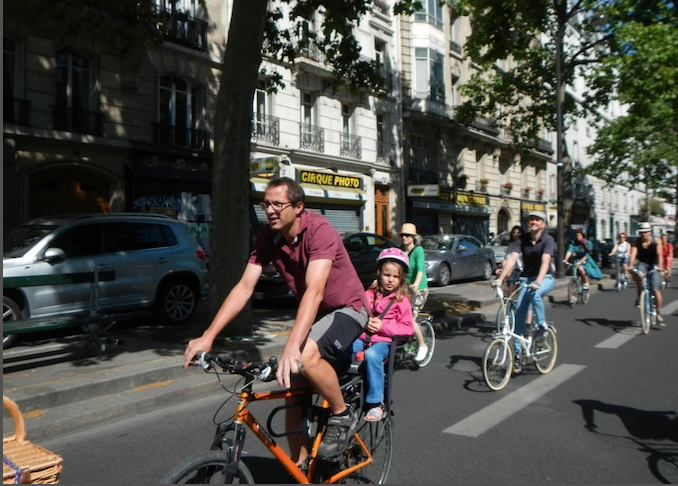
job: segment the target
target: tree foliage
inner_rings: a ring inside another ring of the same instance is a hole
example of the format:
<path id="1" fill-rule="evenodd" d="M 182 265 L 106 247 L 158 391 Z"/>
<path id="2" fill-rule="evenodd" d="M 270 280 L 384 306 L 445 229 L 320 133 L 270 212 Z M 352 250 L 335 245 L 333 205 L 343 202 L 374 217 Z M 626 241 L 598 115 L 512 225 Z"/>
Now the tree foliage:
<path id="1" fill-rule="evenodd" d="M 556 55 L 557 39 L 563 39 L 562 78 L 566 85 L 573 85 L 575 77 L 584 73 L 600 62 L 600 47 L 610 40 L 607 35 L 601 35 L 596 22 L 597 17 L 591 13 L 595 6 L 593 1 L 537 0 L 526 2 L 518 0 L 453 0 L 452 4 L 459 14 L 471 16 L 472 32 L 466 41 L 465 56 L 481 67 L 460 90 L 468 99 L 457 109 L 455 119 L 460 123 L 469 124 L 479 117 L 489 118 L 512 134 L 514 143 L 519 147 L 537 147 L 544 128 L 553 132 L 556 128 Z M 595 114 L 595 107 L 609 102 L 609 92 L 601 86 L 591 89 L 584 103 L 576 103 L 570 92 L 564 94 L 564 129 L 575 118 Z"/>
<path id="2" fill-rule="evenodd" d="M 627 113 L 604 124 L 589 151 L 595 158 L 595 162 L 587 168 L 587 172 L 609 182 L 620 182 L 635 186 L 642 184 L 658 194 L 675 198 L 676 179 L 675 175 L 678 164 L 678 12 L 673 2 L 662 0 L 645 1 L 635 0 L 618 0 L 606 6 L 606 29 L 614 32 L 615 41 L 602 67 L 592 75 L 604 81 L 627 108 Z"/>

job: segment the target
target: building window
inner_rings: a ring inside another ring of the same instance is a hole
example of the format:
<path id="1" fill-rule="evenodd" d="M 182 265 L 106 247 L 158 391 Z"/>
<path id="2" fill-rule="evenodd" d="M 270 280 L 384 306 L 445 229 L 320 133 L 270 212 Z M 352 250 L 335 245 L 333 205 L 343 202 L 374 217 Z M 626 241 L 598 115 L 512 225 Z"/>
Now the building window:
<path id="1" fill-rule="evenodd" d="M 92 69 L 90 60 L 73 53 L 62 51 L 56 51 L 56 67 L 55 76 L 56 80 L 55 99 L 55 129 L 100 135 L 102 132 L 103 116 L 95 111 L 97 98 L 94 92 Z"/>
<path id="2" fill-rule="evenodd" d="M 305 148 L 320 152 L 324 152 L 324 134 L 322 129 L 314 124 L 316 119 L 315 108 L 315 101 L 314 97 L 311 93 L 301 92 L 300 135 L 300 148 Z"/>
<path id="3" fill-rule="evenodd" d="M 440 29 L 443 29 L 443 9 L 438 0 L 426 0 L 421 3 L 423 3 L 422 7 L 419 11 L 415 12 L 415 21 L 426 22 Z"/>
<path id="4" fill-rule="evenodd" d="M 198 111 L 197 100 L 197 89 L 184 80 L 168 76 L 164 76 L 159 79 L 158 94 L 158 121 L 156 129 L 156 142 L 161 144 L 187 148 L 195 150 L 207 150 L 209 139 L 207 132 L 197 129 L 197 115 Z"/>
<path id="5" fill-rule="evenodd" d="M 377 152 L 377 161 L 382 162 L 391 162 L 390 144 L 388 142 L 388 131 L 387 115 L 383 114 L 377 114 L 376 119 Z"/>
<path id="6" fill-rule="evenodd" d="M 4 37 L 3 40 L 3 98 L 4 102 L 3 115 L 3 121 L 11 123 L 15 123 L 23 125 L 28 125 L 28 112 L 29 102 L 20 98 L 22 91 L 20 87 L 21 83 L 21 71 L 18 67 L 17 44 L 14 40 Z"/>
<path id="7" fill-rule="evenodd" d="M 442 54 L 432 49 L 424 48 L 415 48 L 415 97 L 420 98 L 427 98 L 434 101 L 444 102 L 445 98 L 445 89 L 443 69 L 444 69 L 444 59 Z"/>

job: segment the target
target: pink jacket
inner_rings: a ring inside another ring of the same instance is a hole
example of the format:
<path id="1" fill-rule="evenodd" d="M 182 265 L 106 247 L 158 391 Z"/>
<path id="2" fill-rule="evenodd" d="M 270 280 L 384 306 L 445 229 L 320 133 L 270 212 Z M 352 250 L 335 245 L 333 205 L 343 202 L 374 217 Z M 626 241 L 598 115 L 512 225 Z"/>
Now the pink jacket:
<path id="1" fill-rule="evenodd" d="M 403 335 L 410 336 L 414 333 L 412 308 L 410 300 L 405 296 L 400 302 L 396 301 L 392 304 L 385 316 L 382 317 L 382 326 L 380 330 L 370 338 L 372 342 L 392 342 L 391 335 Z M 371 312 L 371 316 L 378 317 L 383 311 L 391 300 L 395 298 L 395 292 L 384 297 L 377 293 L 375 289 L 367 289 L 366 296 L 369 304 L 368 311 Z M 358 339 L 365 340 L 367 337 L 367 333 L 363 332 Z"/>

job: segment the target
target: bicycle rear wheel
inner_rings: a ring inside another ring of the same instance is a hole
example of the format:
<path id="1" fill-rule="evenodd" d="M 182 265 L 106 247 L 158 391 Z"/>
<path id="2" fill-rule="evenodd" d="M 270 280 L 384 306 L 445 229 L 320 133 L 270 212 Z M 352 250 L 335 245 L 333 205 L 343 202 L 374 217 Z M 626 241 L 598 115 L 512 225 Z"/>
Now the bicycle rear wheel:
<path id="1" fill-rule="evenodd" d="M 227 452 L 223 451 L 214 450 L 203 452 L 183 462 L 174 469 L 162 480 L 161 484 L 254 484 L 253 476 L 247 467 L 243 462 L 239 462 L 237 466 L 233 463 L 229 466 L 228 456 Z"/>
<path id="2" fill-rule="evenodd" d="M 557 341 L 556 330 L 551 326 L 548 327 L 544 342 L 533 344 L 535 366 L 538 371 L 543 374 L 550 372 L 553 368 L 555 364 L 557 356 Z"/>
<path id="3" fill-rule="evenodd" d="M 419 324 L 425 343 L 428 348 L 428 350 L 423 360 L 419 361 L 413 360 L 414 362 L 419 368 L 424 367 L 431 361 L 434 352 L 435 344 L 435 332 L 430 318 L 428 318 L 419 320 Z M 418 350 L 418 344 L 417 346 L 417 352 Z"/>
<path id="4" fill-rule="evenodd" d="M 495 321 L 497 333 L 502 333 L 505 322 L 506 317 L 508 313 L 508 319 L 509 329 L 511 332 L 515 332 L 515 308 L 513 302 L 508 302 L 508 303 L 501 305 L 498 310 Z"/>
<path id="5" fill-rule="evenodd" d="M 500 390 L 505 387 L 509 380 L 512 371 L 513 361 L 513 353 L 506 339 L 500 338 L 495 338 L 488 346 L 484 355 L 483 362 L 483 374 L 485 381 L 489 388 L 496 391 Z"/>
<path id="6" fill-rule="evenodd" d="M 577 302 L 578 296 L 578 287 L 576 278 L 572 277 L 570 280 L 568 287 L 568 301 L 570 308 L 574 307 Z"/>
<path id="7" fill-rule="evenodd" d="M 343 484 L 385 484 L 388 478 L 392 461 L 393 451 L 393 441 L 392 420 L 390 416 L 386 416 L 381 421 L 372 422 L 363 420 L 356 431 L 356 433 L 367 449 L 372 459 L 371 463 L 357 470 L 351 474 L 338 481 Z M 354 435 L 350 440 L 347 451 L 344 457 L 342 469 L 347 469 L 367 460 L 367 454 Z"/>
<path id="8" fill-rule="evenodd" d="M 643 334 L 648 334 L 650 330 L 651 323 L 650 316 L 650 298 L 649 291 L 643 290 L 640 295 L 639 299 L 640 307 L 640 319 L 641 327 Z"/>

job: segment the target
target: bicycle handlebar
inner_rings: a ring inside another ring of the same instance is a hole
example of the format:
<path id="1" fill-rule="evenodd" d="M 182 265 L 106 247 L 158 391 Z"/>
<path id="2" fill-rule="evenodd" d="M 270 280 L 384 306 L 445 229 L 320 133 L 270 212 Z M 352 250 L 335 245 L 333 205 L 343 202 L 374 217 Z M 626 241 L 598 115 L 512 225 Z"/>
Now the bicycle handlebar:
<path id="1" fill-rule="evenodd" d="M 245 363 L 239 362 L 233 359 L 219 356 L 213 356 L 204 352 L 200 352 L 197 356 L 197 360 L 194 364 L 201 367 L 207 372 L 217 366 L 227 373 L 236 374 L 246 377 L 251 377 L 256 378 L 263 382 L 273 381 L 276 377 L 277 363 L 277 357 L 271 356 L 268 361 L 260 362 L 249 362 Z"/>

